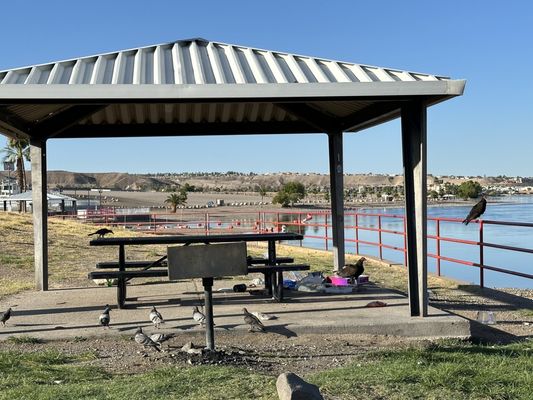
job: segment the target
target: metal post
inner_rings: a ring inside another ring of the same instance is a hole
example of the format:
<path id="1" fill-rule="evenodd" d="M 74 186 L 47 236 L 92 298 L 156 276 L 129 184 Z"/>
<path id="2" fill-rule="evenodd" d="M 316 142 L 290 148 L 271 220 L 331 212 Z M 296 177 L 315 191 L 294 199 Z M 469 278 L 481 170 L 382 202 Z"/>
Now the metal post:
<path id="1" fill-rule="evenodd" d="M 439 276 L 441 276 L 441 272 L 440 245 L 440 221 L 438 218 L 436 221 L 436 234 L 437 238 L 436 240 L 436 244 L 437 260 L 436 258 L 437 274 Z"/>
<path id="2" fill-rule="evenodd" d="M 404 265 L 407 269 L 408 262 L 407 255 L 407 237 L 406 218 L 404 214 L 403 219 L 403 228 L 404 246 Z"/>
<path id="3" fill-rule="evenodd" d="M 356 254 L 360 254 L 359 251 L 359 240 L 358 233 L 359 229 L 358 224 L 358 214 L 355 214 L 355 232 L 356 250 Z"/>
<path id="4" fill-rule="evenodd" d="M 210 225 L 209 213 L 206 213 L 205 216 L 205 234 L 208 235 L 210 234 L 210 229 L 209 225 Z"/>
<path id="5" fill-rule="evenodd" d="M 405 208 L 407 227 L 407 244 L 409 295 L 410 310 L 411 316 L 427 316 L 427 194 L 426 107 L 421 101 L 412 101 L 403 105 L 401 110 L 402 146 L 404 173 L 405 199 Z"/>
<path id="6" fill-rule="evenodd" d="M 328 214 L 325 214 L 325 246 L 325 250 L 328 251 Z"/>
<path id="7" fill-rule="evenodd" d="M 214 334 L 213 310 L 212 301 L 212 294 L 213 278 L 211 277 L 209 278 L 202 278 L 202 282 L 204 287 L 205 313 L 206 319 L 206 345 L 207 349 L 212 351 L 215 349 Z"/>
<path id="8" fill-rule="evenodd" d="M 381 230 L 382 226 L 381 221 L 381 215 L 378 215 L 378 231 L 379 249 L 379 256 L 380 260 L 383 260 L 382 249 L 382 234 Z"/>
<path id="9" fill-rule="evenodd" d="M 46 143 L 44 140 L 40 141 L 35 141 L 31 140 L 30 146 L 32 173 L 32 204 L 34 232 L 34 255 L 35 277 L 36 289 L 44 291 L 48 291 L 48 237 L 47 222 L 48 212 L 47 189 Z"/>
<path id="10" fill-rule="evenodd" d="M 479 219 L 479 252 L 480 250 L 479 260 L 480 268 L 479 266 L 480 278 L 480 287 L 483 288 L 484 286 L 484 251 L 483 240 L 484 242 L 483 233 L 483 221 Z"/>
<path id="11" fill-rule="evenodd" d="M 343 132 L 328 132 L 329 156 L 329 165 L 330 179 L 331 199 L 332 221 L 333 251 L 334 270 L 339 271 L 343 268 L 345 261 L 344 219 L 344 201 L 343 197 L 344 193 L 343 184 Z"/>

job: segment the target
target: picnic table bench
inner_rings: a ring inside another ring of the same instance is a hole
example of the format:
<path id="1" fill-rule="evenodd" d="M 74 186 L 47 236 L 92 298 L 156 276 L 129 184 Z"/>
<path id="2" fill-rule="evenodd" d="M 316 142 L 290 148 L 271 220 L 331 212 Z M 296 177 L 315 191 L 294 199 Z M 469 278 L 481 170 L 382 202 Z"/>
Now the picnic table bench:
<path id="1" fill-rule="evenodd" d="M 294 233 L 278 233 L 256 234 L 249 234 L 215 235 L 206 236 L 202 235 L 186 236 L 163 236 L 129 237 L 125 238 L 117 237 L 94 239 L 90 241 L 90 246 L 119 246 L 119 262 L 102 262 L 97 264 L 97 269 L 107 269 L 108 271 L 93 271 L 88 274 L 89 279 L 117 279 L 117 302 L 119 308 L 124 308 L 126 299 L 126 283 L 130 278 L 159 277 L 168 276 L 168 268 L 163 268 L 166 264 L 166 255 L 155 261 L 126 261 L 125 247 L 129 245 L 165 245 L 180 244 L 186 246 L 199 243 L 203 244 L 233 242 L 247 242 L 268 241 L 268 258 L 247 258 L 248 272 L 262 272 L 265 276 L 265 285 L 269 294 L 279 301 L 283 298 L 282 272 L 290 269 L 299 267 L 292 264 L 283 264 L 295 261 L 289 257 L 276 257 L 276 251 L 275 247 L 276 241 L 285 241 L 302 240 L 304 236 Z M 118 271 L 109 271 L 118 268 Z M 300 265 L 301 269 L 307 267 Z M 260 266 L 256 264 L 265 264 Z"/>

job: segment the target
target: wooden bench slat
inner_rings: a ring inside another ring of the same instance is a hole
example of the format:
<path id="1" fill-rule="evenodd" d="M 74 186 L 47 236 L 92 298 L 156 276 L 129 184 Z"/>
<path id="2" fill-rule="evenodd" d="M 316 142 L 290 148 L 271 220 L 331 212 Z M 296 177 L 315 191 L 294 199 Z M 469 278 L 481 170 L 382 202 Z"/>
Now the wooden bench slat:
<path id="1" fill-rule="evenodd" d="M 268 264 L 269 261 L 268 258 L 254 257 L 247 257 L 247 263 L 249 266 L 259 264 Z M 276 264 L 283 263 L 292 263 L 294 262 L 294 258 L 290 257 L 276 257 Z"/>
<path id="2" fill-rule="evenodd" d="M 310 265 L 304 264 L 275 264 L 277 265 L 252 266 L 248 267 L 248 273 L 264 273 L 284 271 L 305 271 L 310 270 Z"/>
<path id="3" fill-rule="evenodd" d="M 145 268 L 155 263 L 152 261 L 143 261 L 137 260 L 139 261 L 126 261 L 125 268 Z M 118 269 L 119 263 L 115 261 L 110 262 L 100 262 L 96 264 L 96 269 Z M 165 261 L 153 266 L 156 267 L 166 267 L 166 261 Z"/>
<path id="4" fill-rule="evenodd" d="M 168 276 L 168 270 L 158 269 L 149 269 L 151 270 L 129 271 L 95 271 L 89 272 L 88 277 L 90 279 L 104 279 L 127 278 L 134 278 L 157 277 L 163 277 Z"/>

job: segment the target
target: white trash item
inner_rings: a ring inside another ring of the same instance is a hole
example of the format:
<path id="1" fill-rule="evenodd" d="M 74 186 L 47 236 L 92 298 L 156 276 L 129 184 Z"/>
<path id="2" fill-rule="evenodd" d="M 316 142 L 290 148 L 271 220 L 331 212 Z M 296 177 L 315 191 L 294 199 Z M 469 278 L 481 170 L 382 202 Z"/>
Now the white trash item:
<path id="1" fill-rule="evenodd" d="M 477 314 L 477 321 L 483 324 L 490 325 L 494 325 L 496 324 L 496 320 L 492 311 L 478 311 Z"/>
<path id="2" fill-rule="evenodd" d="M 324 289 L 325 293 L 336 294 L 345 294 L 352 293 L 354 287 L 349 285 L 343 286 L 337 286 L 333 285 L 331 286 L 327 285 Z"/>

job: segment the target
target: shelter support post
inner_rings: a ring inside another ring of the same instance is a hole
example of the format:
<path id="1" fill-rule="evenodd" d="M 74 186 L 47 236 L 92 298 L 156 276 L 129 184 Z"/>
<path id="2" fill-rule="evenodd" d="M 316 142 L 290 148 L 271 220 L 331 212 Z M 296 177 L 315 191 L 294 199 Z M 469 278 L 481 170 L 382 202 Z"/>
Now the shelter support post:
<path id="1" fill-rule="evenodd" d="M 328 133 L 329 153 L 330 180 L 331 196 L 332 224 L 332 234 L 334 270 L 338 271 L 342 269 L 345 263 L 344 221 L 344 208 L 343 199 L 344 195 L 343 180 L 343 132 Z"/>
<path id="2" fill-rule="evenodd" d="M 34 255 L 35 277 L 36 289 L 45 291 L 48 291 L 48 251 L 47 218 L 48 213 L 47 194 L 46 140 L 30 140 L 31 167 L 32 189 L 32 205 L 34 232 Z"/>
<path id="3" fill-rule="evenodd" d="M 205 313 L 206 319 L 206 348 L 209 350 L 214 351 L 215 347 L 214 336 L 213 306 L 212 303 L 212 295 L 213 277 L 207 278 L 202 278 L 202 282 L 204 287 Z"/>
<path id="4" fill-rule="evenodd" d="M 403 163 L 404 169 L 404 180 L 407 246 L 408 290 L 411 316 L 427 316 L 427 202 L 427 153 L 426 148 L 427 144 L 426 135 L 426 107 L 421 101 L 412 101 L 402 106 L 401 115 Z"/>

